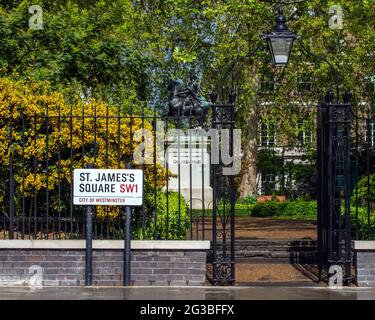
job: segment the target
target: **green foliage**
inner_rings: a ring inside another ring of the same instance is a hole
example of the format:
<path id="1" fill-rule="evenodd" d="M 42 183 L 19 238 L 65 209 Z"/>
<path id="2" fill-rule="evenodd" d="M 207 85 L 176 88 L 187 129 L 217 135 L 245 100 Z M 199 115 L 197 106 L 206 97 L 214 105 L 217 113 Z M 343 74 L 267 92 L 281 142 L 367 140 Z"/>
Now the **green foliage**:
<path id="1" fill-rule="evenodd" d="M 285 203 L 283 203 L 276 201 L 266 201 L 268 202 L 259 203 L 255 204 L 255 205 L 252 210 L 251 215 L 251 216 L 258 217 L 270 217 L 281 216 L 284 214 L 285 208 Z"/>
<path id="2" fill-rule="evenodd" d="M 354 188 L 351 198 L 351 220 L 352 234 L 355 234 L 356 230 L 357 214 L 358 216 L 358 225 L 359 239 L 362 239 L 362 235 L 364 239 L 375 239 L 375 213 L 373 207 L 374 202 L 375 204 L 375 174 L 373 173 L 368 176 L 366 175 L 359 179 L 357 184 L 358 188 L 358 202 L 356 198 L 356 192 Z M 368 213 L 368 200 L 370 203 L 370 216 Z M 358 206 L 358 209 L 355 208 Z"/>
<path id="3" fill-rule="evenodd" d="M 315 201 L 307 201 L 302 199 L 299 199 L 295 200 L 285 201 L 285 207 L 284 216 L 291 216 L 297 218 L 316 219 L 317 211 L 317 202 Z"/>
<path id="4" fill-rule="evenodd" d="M 280 179 L 276 182 L 282 186 L 280 191 L 273 191 L 265 190 L 266 194 L 271 194 L 269 193 L 284 195 L 288 196 L 288 198 L 299 198 L 314 195 L 315 193 L 314 177 L 315 173 L 314 159 L 315 155 L 311 152 L 307 153 L 300 159 L 306 163 L 295 163 L 292 161 L 284 161 L 281 157 L 277 155 L 275 151 L 271 149 L 260 149 L 257 154 L 257 171 L 267 174 L 275 174 Z"/>
<path id="5" fill-rule="evenodd" d="M 375 203 L 375 173 L 367 177 L 367 175 L 361 178 L 358 182 L 358 204 L 362 206 L 367 206 L 367 202 L 368 200 L 373 203 Z M 352 203 L 355 204 L 356 200 L 355 194 L 355 190 L 354 189 L 352 199 Z"/>
<path id="6" fill-rule="evenodd" d="M 287 217 L 293 219 L 316 219 L 317 206 L 316 201 L 307 201 L 303 199 L 298 199 L 296 200 L 290 200 L 283 202 L 276 201 L 274 200 L 261 203 L 257 203 L 252 209 L 251 216 L 258 217 Z"/>
<path id="7" fill-rule="evenodd" d="M 257 203 L 253 208 L 251 212 L 251 216 L 258 217 L 279 217 L 291 219 L 302 219 L 315 220 L 317 217 L 317 201 L 308 201 L 300 198 L 296 200 L 289 200 L 284 202 L 274 201 L 275 200 L 262 203 Z M 355 236 L 356 232 L 357 213 L 358 215 L 358 230 L 360 240 L 362 236 L 367 239 L 369 233 L 370 239 L 375 239 L 375 216 L 374 211 L 370 211 L 370 218 L 366 207 L 360 207 L 356 208 L 353 204 L 350 208 L 350 215 L 352 236 Z M 344 210 L 344 206 L 342 206 L 341 211 L 343 214 Z"/>
<path id="8" fill-rule="evenodd" d="M 180 78 L 186 80 L 192 71 L 196 74 L 205 95 L 213 88 L 221 88 L 222 77 L 233 59 L 243 57 L 264 42 L 259 36 L 273 28 L 279 5 L 278 1 L 236 0 L 201 1 L 171 0 L 162 1 L 96 0 L 22 0 L 18 1 L 0 1 L 0 76 L 21 79 L 49 80 L 53 87 L 69 97 L 73 94 L 83 94 L 88 101 L 92 97 L 127 108 L 136 108 L 148 104 L 164 106 L 166 81 L 171 78 Z M 281 71 L 269 66 L 270 58 L 265 45 L 252 59 L 239 59 L 225 85 L 228 89 L 234 80 L 238 91 L 238 125 L 244 131 L 245 152 L 244 171 L 249 170 L 247 164 L 256 159 L 257 121 L 267 113 L 277 124 L 278 134 L 282 134 L 289 145 L 293 145 L 301 129 L 297 124 L 302 117 L 307 125 L 315 113 L 305 105 L 313 106 L 327 88 L 332 86 L 332 73 L 326 62 L 317 60 L 303 53 L 301 43 L 317 55 L 324 57 L 340 70 L 341 85 L 351 90 L 358 99 L 368 101 L 369 97 L 364 92 L 365 85 L 362 80 L 367 76 L 375 74 L 374 45 L 375 41 L 373 0 L 354 1 L 346 0 L 331 1 L 325 0 L 298 1 L 284 8 L 290 29 L 301 35 L 293 49 L 289 66 Z M 268 103 L 261 105 L 262 99 L 257 96 L 259 79 L 266 71 L 274 73 L 279 80 L 274 94 L 263 97 Z M 28 30 L 28 6 L 39 3 L 43 9 L 44 30 Z M 342 5 L 344 13 L 344 29 L 334 31 L 327 26 L 331 15 L 328 8 L 336 4 Z M 314 90 L 309 97 L 295 94 L 297 81 L 302 75 L 312 81 Z M 280 172 L 279 161 L 272 156 L 267 158 L 260 154 L 256 164 L 268 170 Z M 291 166 L 282 170 L 295 171 L 289 177 L 308 182 L 311 168 Z"/>
<path id="9" fill-rule="evenodd" d="M 188 224 L 188 218 L 187 214 L 188 210 L 188 206 L 183 196 L 179 196 L 177 192 L 168 192 L 168 198 L 166 192 L 161 191 L 157 191 L 156 196 L 156 206 L 155 201 L 154 193 L 152 191 L 145 193 L 145 203 L 148 213 L 148 221 L 144 231 L 140 229 L 137 231 L 139 240 L 150 236 L 160 240 L 180 240 L 185 239 L 185 235 Z M 155 214 L 156 216 L 156 222 L 155 219 Z"/>
<path id="10" fill-rule="evenodd" d="M 241 205 L 243 204 L 248 206 L 255 205 L 256 203 L 256 197 L 254 196 L 246 196 L 248 197 L 239 198 L 236 202 L 236 207 L 237 205 Z"/>
<path id="11" fill-rule="evenodd" d="M 199 1 L 171 0 L 165 1 L 97 0 L 23 0 L 19 1 L 0 1 L 0 75 L 50 81 L 55 88 L 66 90 L 91 91 L 91 95 L 120 103 L 123 97 L 160 104 L 166 95 L 165 88 L 166 81 L 171 78 L 187 79 L 191 71 L 196 72 L 205 93 L 218 86 L 232 59 L 243 57 L 263 42 L 258 35 L 270 31 L 274 26 L 278 3 L 272 1 L 238 0 Z M 324 56 L 342 71 L 342 85 L 349 88 L 362 97 L 364 86 L 357 84 L 366 75 L 375 73 L 373 53 L 375 36 L 373 24 L 374 19 L 373 0 L 355 1 L 343 0 L 335 2 L 324 0 L 299 1 L 284 8 L 289 27 L 301 36 L 294 47 L 290 62 L 278 84 L 276 94 L 265 98 L 272 104 L 265 108 L 280 125 L 278 129 L 292 142 L 298 134 L 297 122 L 300 116 L 310 116 L 310 111 L 295 100 L 306 102 L 305 96 L 291 98 L 296 86 L 296 80 L 302 75 L 313 81 L 313 87 L 319 89 L 319 95 L 315 94 L 311 97 L 318 97 L 331 83 L 332 73 L 326 64 L 304 55 L 298 43 L 303 42 L 305 46 L 318 55 Z M 252 100 L 259 88 L 250 79 L 257 79 L 266 70 L 278 74 L 278 70 L 269 67 L 270 58 L 266 49 L 262 48 L 253 59 L 240 59 L 234 67 L 236 84 L 239 89 L 238 100 L 241 126 L 253 126 L 246 116 L 255 112 L 260 115 L 259 105 Z M 334 4 L 342 5 L 344 12 L 344 30 L 333 30 L 328 27 L 329 9 Z M 29 6 L 38 4 L 43 8 L 44 29 L 40 30 L 28 29 Z M 316 62 L 312 66 L 305 62 Z M 227 86 L 231 85 L 229 76 Z"/>
<path id="12" fill-rule="evenodd" d="M 4 75 L 36 78 L 40 80 L 48 80 L 60 89 L 75 88 L 74 83 L 78 83 L 85 88 L 92 88 L 93 93 L 119 98 L 124 93 L 131 91 L 143 101 L 150 99 L 153 91 L 164 86 L 167 78 L 187 78 L 191 70 L 202 74 L 202 91 L 206 92 L 219 83 L 223 74 L 232 60 L 254 50 L 262 41 L 259 36 L 273 28 L 278 6 L 277 2 L 267 1 L 219 0 L 214 2 L 205 0 L 197 1 L 170 0 L 166 1 L 94 0 L 24 0 L 20 1 L 0 1 L 0 67 Z M 343 84 L 360 95 L 364 88 L 357 81 L 367 74 L 374 74 L 373 44 L 375 39 L 373 23 L 374 19 L 373 0 L 355 1 L 343 0 L 335 2 L 324 0 L 299 1 L 284 8 L 289 27 L 303 37 L 294 45 L 290 63 L 278 85 L 276 95 L 266 98 L 273 101 L 271 113 L 281 124 L 279 128 L 291 141 L 298 135 L 297 116 L 307 114 L 290 96 L 295 89 L 297 77 L 304 75 L 313 81 L 320 94 L 331 84 L 332 73 L 326 64 L 303 54 L 299 42 L 318 55 L 324 56 L 341 70 Z M 270 59 L 267 49 L 261 49 L 253 59 L 240 59 L 235 67 L 237 85 L 239 89 L 239 103 L 249 107 L 249 99 L 255 95 L 258 88 L 253 88 L 249 78 L 255 79 L 265 71 L 278 72 L 268 66 Z M 328 27 L 329 9 L 334 4 L 342 5 L 344 12 L 344 30 L 333 30 Z M 28 7 L 37 4 L 43 8 L 44 29 L 40 30 L 29 30 L 28 25 L 29 18 Z M 239 112 L 248 113 L 254 112 L 256 104 L 249 108 L 240 108 Z M 283 108 L 287 108 L 288 112 L 279 112 Z M 308 66 L 307 61 L 316 63 Z M 249 65 L 255 67 L 249 71 Z"/>
<path id="13" fill-rule="evenodd" d="M 138 98 L 144 98 L 145 90 L 147 86 L 145 73 L 148 66 L 149 56 L 137 42 L 138 28 L 136 10 L 130 0 L 108 1 L 75 1 L 23 0 L 16 3 L 12 6 L 0 7 L 0 75 L 12 77 L 18 79 L 32 78 L 36 80 L 48 80 L 54 88 L 64 92 L 68 95 L 78 93 L 89 99 L 93 97 L 110 102 L 116 101 L 121 104 L 122 100 L 127 97 L 134 101 L 135 106 Z M 43 30 L 29 30 L 28 22 L 31 15 L 28 11 L 29 6 L 38 4 L 43 8 Z"/>
<path id="14" fill-rule="evenodd" d="M 274 150 L 270 149 L 262 149 L 258 151 L 257 158 L 257 167 L 260 172 L 267 171 L 267 173 L 278 174 L 281 172 L 282 168 L 282 160 L 276 154 Z"/>
<path id="15" fill-rule="evenodd" d="M 358 207 L 358 212 L 355 206 L 351 206 L 350 211 L 350 215 L 352 234 L 355 235 L 356 233 L 357 211 L 358 213 L 358 238 L 360 239 L 364 238 L 365 239 L 371 240 L 375 239 L 375 215 L 374 211 L 370 211 L 370 217 L 368 217 L 368 212 L 366 207 Z"/>
<path id="16" fill-rule="evenodd" d="M 235 215 L 238 216 L 247 216 L 251 214 L 251 211 L 254 206 L 256 203 L 256 197 L 252 196 L 248 196 L 246 197 L 240 198 L 236 201 L 235 206 Z"/>

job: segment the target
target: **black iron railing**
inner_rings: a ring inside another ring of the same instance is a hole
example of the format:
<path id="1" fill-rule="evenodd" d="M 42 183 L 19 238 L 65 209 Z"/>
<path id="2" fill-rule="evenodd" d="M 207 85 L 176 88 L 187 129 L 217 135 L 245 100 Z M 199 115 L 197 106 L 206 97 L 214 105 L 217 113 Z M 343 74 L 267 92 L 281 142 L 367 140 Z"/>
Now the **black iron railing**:
<path id="1" fill-rule="evenodd" d="M 89 162 L 96 168 L 123 168 L 130 161 L 134 168 L 143 168 L 145 176 L 145 201 L 142 207 L 133 209 L 133 239 L 204 239 L 204 229 L 200 225 L 204 219 L 204 211 L 209 209 L 204 200 L 206 191 L 204 187 L 199 195 L 192 195 L 194 173 L 192 169 L 181 178 L 181 166 L 179 162 L 175 167 L 175 172 L 171 172 L 162 148 L 168 148 L 173 141 L 179 157 L 182 152 L 184 157 L 193 155 L 185 155 L 186 148 L 176 140 L 174 130 L 179 129 L 185 134 L 203 124 L 202 118 L 186 116 L 182 119 L 161 116 L 154 112 L 146 114 L 144 108 L 136 114 L 132 109 L 128 112 L 114 111 L 107 107 L 103 110 L 71 110 L 67 113 L 57 110 L 31 114 L 17 114 L 10 107 L 8 117 L 0 120 L 2 126 L 7 132 L 8 139 L 1 142 L 4 153 L 0 165 L 0 239 L 85 239 L 85 212 L 82 207 L 73 205 L 72 173 L 75 168 L 86 168 Z M 123 238 L 124 210 L 120 207 L 103 207 L 94 207 L 93 236 L 98 239 L 119 239 Z M 209 163 L 200 165 L 202 177 L 209 168 Z M 189 190 L 182 193 L 183 188 Z M 193 230 L 203 230 L 198 233 Z"/>
<path id="2" fill-rule="evenodd" d="M 73 204 L 73 171 L 77 168 L 86 168 L 90 164 L 94 168 L 125 168 L 127 164 L 144 171 L 144 201 L 142 206 L 131 208 L 131 220 L 132 239 L 180 240 L 184 239 L 213 240 L 222 245 L 218 249 L 215 245 L 212 257 L 213 271 L 212 283 L 234 283 L 235 254 L 234 249 L 234 175 L 223 173 L 228 164 L 221 161 L 211 164 L 211 134 L 215 134 L 211 129 L 229 131 L 228 139 L 223 141 L 224 134 L 215 136 L 215 150 L 224 145 L 230 158 L 233 154 L 234 104 L 210 105 L 211 111 L 197 115 L 192 113 L 160 115 L 155 110 L 147 114 L 144 107 L 136 113 L 131 110 L 126 112 L 95 104 L 84 104 L 81 110 L 63 110 L 55 106 L 38 113 L 15 112 L 10 107 L 8 116 L 0 119 L 0 126 L 6 130 L 7 138 L 2 143 L 2 154 L 0 158 L 0 239 L 86 239 L 87 208 Z M 92 208 L 92 239 L 125 239 L 125 209 L 121 207 L 96 206 Z"/>

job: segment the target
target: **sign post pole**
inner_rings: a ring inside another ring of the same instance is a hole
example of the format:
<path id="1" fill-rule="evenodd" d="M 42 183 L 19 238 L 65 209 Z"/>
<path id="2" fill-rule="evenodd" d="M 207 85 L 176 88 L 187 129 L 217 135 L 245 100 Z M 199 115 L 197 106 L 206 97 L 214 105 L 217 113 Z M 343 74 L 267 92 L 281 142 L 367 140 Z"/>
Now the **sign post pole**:
<path id="1" fill-rule="evenodd" d="M 126 213 L 125 222 L 125 227 L 124 248 L 124 259 L 123 280 L 123 285 L 126 286 L 130 286 L 131 274 L 131 211 L 132 211 L 130 207 L 126 205 L 125 210 L 125 215 Z M 126 169 L 131 169 L 131 165 L 132 164 L 128 163 L 126 165 Z"/>
<path id="2" fill-rule="evenodd" d="M 85 269 L 85 285 L 88 286 L 92 286 L 92 207 L 88 205 L 87 210 L 86 231 L 86 250 Z"/>
<path id="3" fill-rule="evenodd" d="M 123 284 L 124 286 L 128 286 L 130 285 L 131 273 L 131 208 L 127 205 L 125 209 L 126 217 L 125 229 L 124 246 L 124 277 Z"/>
<path id="4" fill-rule="evenodd" d="M 85 267 L 85 285 L 88 286 L 92 286 L 92 206 L 88 206 L 87 208 L 86 225 L 86 248 Z M 92 164 L 88 164 L 88 169 L 92 168 Z"/>

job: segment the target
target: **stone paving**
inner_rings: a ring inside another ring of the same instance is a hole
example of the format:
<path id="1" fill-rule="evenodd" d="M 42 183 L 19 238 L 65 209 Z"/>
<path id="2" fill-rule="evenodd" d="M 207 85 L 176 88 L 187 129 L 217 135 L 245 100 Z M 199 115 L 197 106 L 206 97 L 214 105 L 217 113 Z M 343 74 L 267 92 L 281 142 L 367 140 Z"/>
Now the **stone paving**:
<path id="1" fill-rule="evenodd" d="M 236 239 L 316 239 L 317 233 L 317 228 L 316 221 L 310 220 L 296 220 L 267 217 L 236 217 L 235 221 Z M 205 218 L 204 229 L 204 240 L 212 240 L 212 218 Z M 197 219 L 193 224 L 193 238 L 196 238 L 198 228 L 198 238 L 202 240 L 202 219 Z M 220 222 L 218 219 L 218 228 L 220 228 Z"/>
<path id="2" fill-rule="evenodd" d="M 354 288 L 332 289 L 320 287 L 215 287 L 184 287 L 138 287 L 126 288 L 120 287 L 104 288 L 92 287 L 94 288 L 76 287 L 44 288 L 40 289 L 12 288 L 0 287 L 0 300 L 375 300 L 375 288 Z"/>

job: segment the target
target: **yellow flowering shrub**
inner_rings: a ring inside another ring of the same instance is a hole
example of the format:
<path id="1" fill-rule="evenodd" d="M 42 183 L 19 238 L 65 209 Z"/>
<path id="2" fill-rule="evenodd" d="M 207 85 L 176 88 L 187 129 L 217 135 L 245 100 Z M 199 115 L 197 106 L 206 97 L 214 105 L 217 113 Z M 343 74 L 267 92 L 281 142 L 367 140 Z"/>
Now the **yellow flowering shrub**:
<path id="1" fill-rule="evenodd" d="M 61 93 L 52 91 L 48 83 L 35 83 L 28 81 L 15 81 L 5 78 L 0 78 L 0 170 L 4 178 L 2 182 L 6 185 L 8 179 L 9 165 L 11 158 L 13 163 L 16 190 L 21 197 L 25 197 L 31 207 L 33 195 L 49 191 L 51 210 L 62 210 L 70 200 L 70 186 L 72 182 L 72 171 L 76 168 L 86 168 L 89 162 L 96 168 L 124 168 L 134 149 L 142 140 L 130 141 L 133 133 L 142 127 L 142 120 L 122 113 L 120 117 L 117 110 L 100 101 L 92 100 L 88 103 L 78 99 L 72 104 L 67 104 Z M 145 165 L 144 170 L 146 186 L 153 187 L 155 174 L 158 189 L 164 185 L 166 175 L 164 169 L 161 165 L 157 165 L 156 171 L 153 165 Z M 112 219 L 116 219 L 119 211 L 113 207 L 97 207 L 97 215 L 103 218 L 108 216 Z M 7 196 L 5 187 L 0 195 L 0 203 Z M 148 121 L 144 121 L 144 128 L 152 131 L 152 126 Z M 57 190 L 60 190 L 60 203 L 58 203 Z M 66 204 L 61 203 L 65 199 Z"/>

